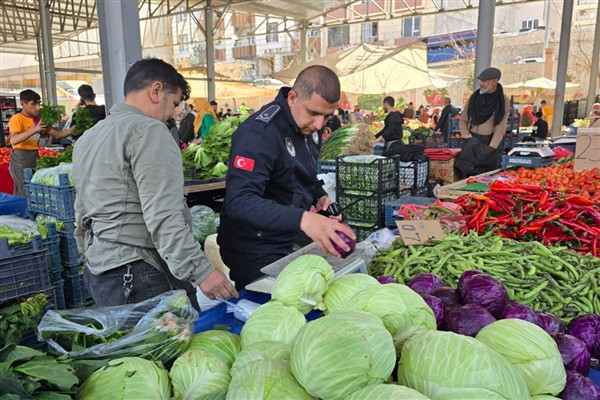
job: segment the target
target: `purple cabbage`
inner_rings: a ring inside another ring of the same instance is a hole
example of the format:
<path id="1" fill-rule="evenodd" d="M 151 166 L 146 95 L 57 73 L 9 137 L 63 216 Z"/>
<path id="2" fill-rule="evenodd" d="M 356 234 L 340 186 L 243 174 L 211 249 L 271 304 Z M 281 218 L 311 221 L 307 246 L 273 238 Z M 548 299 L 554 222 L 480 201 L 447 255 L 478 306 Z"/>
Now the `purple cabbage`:
<path id="1" fill-rule="evenodd" d="M 487 274 L 482 273 L 472 274 L 472 275 L 464 280 L 460 293 L 464 304 L 474 304 L 479 305 L 485 308 L 496 318 L 501 318 L 504 314 L 507 304 L 509 300 L 507 292 L 503 284 L 495 278 Z M 462 279 L 466 273 L 463 273 Z"/>
<path id="2" fill-rule="evenodd" d="M 600 389 L 594 382 L 577 372 L 571 371 L 567 371 L 566 385 L 563 391 L 557 396 L 563 400 L 596 400 L 600 399 Z"/>
<path id="3" fill-rule="evenodd" d="M 392 275 L 383 275 L 385 276 L 381 276 L 377 279 L 380 284 L 387 284 L 394 283 L 398 283 L 398 281 L 396 277 Z"/>
<path id="4" fill-rule="evenodd" d="M 443 286 L 435 289 L 431 292 L 431 295 L 438 298 L 443 302 L 446 309 L 452 308 L 453 307 L 462 305 L 461 299 L 459 294 L 457 290 L 447 286 Z"/>
<path id="5" fill-rule="evenodd" d="M 568 330 L 569 334 L 576 337 L 584 342 L 592 358 L 600 359 L 600 315 L 594 314 L 587 314 L 575 318 L 569 323 Z"/>
<path id="6" fill-rule="evenodd" d="M 529 306 L 519 303 L 515 301 L 509 301 L 506 307 L 503 318 L 506 319 L 511 318 L 524 320 L 530 322 L 539 326 L 542 326 L 542 323 L 539 317 Z"/>
<path id="7" fill-rule="evenodd" d="M 467 304 L 453 309 L 446 314 L 443 321 L 446 330 L 465 335 L 475 337 L 480 330 L 486 326 L 492 323 L 496 320 L 488 310 L 481 306 L 474 304 Z"/>
<path id="8" fill-rule="evenodd" d="M 541 322 L 541 326 L 548 334 L 553 335 L 561 333 L 565 333 L 565 328 L 561 320 L 555 315 L 548 312 L 536 312 Z"/>
<path id="9" fill-rule="evenodd" d="M 421 295 L 426 294 L 430 294 L 435 289 L 439 287 L 445 286 L 445 284 L 441 278 L 434 274 L 428 273 L 420 273 L 415 276 L 408 282 L 407 286 L 411 288 L 414 291 Z"/>
<path id="10" fill-rule="evenodd" d="M 458 286 L 459 293 L 460 292 L 462 292 L 465 284 L 466 280 L 473 276 L 480 274 L 485 274 L 481 271 L 477 270 L 470 270 L 463 272 L 459 279 Z"/>
<path id="11" fill-rule="evenodd" d="M 573 336 L 566 334 L 557 334 L 552 336 L 557 345 L 565 366 L 565 369 L 578 372 L 585 376 L 587 376 L 590 372 L 591 358 L 586 346 L 584 342 Z"/>
<path id="12" fill-rule="evenodd" d="M 345 234 L 339 231 L 336 231 L 338 235 L 342 238 L 345 243 L 345 244 L 349 246 L 349 251 L 346 251 L 341 248 L 333 241 L 331 241 L 332 244 L 335 249 L 340 255 L 342 258 L 346 258 L 348 256 L 354 251 L 356 244 L 356 240 L 350 238 Z"/>
<path id="13" fill-rule="evenodd" d="M 427 304 L 432 310 L 435 316 L 438 328 L 442 323 L 445 313 L 445 307 L 443 301 L 438 298 L 427 294 L 423 294 L 425 295 L 421 295 Z"/>

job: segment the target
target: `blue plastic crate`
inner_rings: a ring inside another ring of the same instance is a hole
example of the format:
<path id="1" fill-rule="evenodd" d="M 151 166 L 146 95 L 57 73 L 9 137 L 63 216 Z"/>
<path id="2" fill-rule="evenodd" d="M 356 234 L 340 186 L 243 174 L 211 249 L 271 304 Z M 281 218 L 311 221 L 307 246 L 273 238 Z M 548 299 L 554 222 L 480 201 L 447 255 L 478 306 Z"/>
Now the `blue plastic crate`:
<path id="1" fill-rule="evenodd" d="M 26 198 L 5 193 L 0 193 L 0 215 L 16 215 L 22 217 L 26 217 L 27 211 L 27 200 Z"/>
<path id="2" fill-rule="evenodd" d="M 589 374 L 588 377 L 590 379 L 599 386 L 600 386 L 600 369 L 591 369 Z"/>
<path id="3" fill-rule="evenodd" d="M 53 286 L 56 282 L 59 282 L 63 280 L 62 274 L 62 270 L 57 272 L 53 271 L 50 271 L 49 274 L 50 278 L 50 282 Z"/>
<path id="4" fill-rule="evenodd" d="M 205 311 L 200 311 L 198 320 L 194 321 L 194 333 L 196 334 L 217 328 L 221 329 L 225 326 L 229 328 L 229 332 L 239 335 L 243 327 L 244 323 L 234 318 L 233 313 L 227 313 L 227 304 L 221 303 Z M 272 297 L 268 294 L 252 292 L 241 290 L 237 299 L 231 299 L 230 302 L 235 303 L 243 299 L 260 304 L 268 302 Z M 318 311 L 311 311 L 306 317 L 310 321 L 318 318 L 324 314 Z"/>
<path id="5" fill-rule="evenodd" d="M 43 243 L 47 250 L 46 255 L 46 264 L 50 273 L 56 272 L 60 272 L 62 269 L 60 251 L 60 238 L 58 232 L 54 223 L 48 223 L 46 226 L 48 233 L 47 238 L 43 239 Z"/>
<path id="6" fill-rule="evenodd" d="M 553 160 L 551 157 L 545 158 L 537 157 L 533 157 L 515 156 L 501 155 L 501 168 L 504 170 L 511 166 L 516 166 L 530 168 L 534 169 L 542 167 L 549 166 L 553 164 Z"/>
<path id="7" fill-rule="evenodd" d="M 437 199 L 429 197 L 417 197 L 411 196 L 397 199 L 392 202 L 385 203 L 385 227 L 396 227 L 396 221 L 401 219 L 398 215 L 398 210 L 401 205 L 410 204 L 426 206 L 432 204 Z"/>
<path id="8" fill-rule="evenodd" d="M 336 172 L 336 161 L 334 160 L 318 160 L 317 163 L 317 174 L 334 173 Z"/>
<path id="9" fill-rule="evenodd" d="M 74 224 L 71 222 L 65 222 L 64 226 L 64 230 L 58 232 L 60 239 L 60 254 L 62 265 L 67 268 L 81 265 L 80 255 L 78 250 L 76 241 L 74 235 Z"/>
<path id="10" fill-rule="evenodd" d="M 32 240 L 30 248 L 21 249 L 15 248 L 11 249 L 6 238 L 0 239 L 0 304 L 4 303 L 10 300 L 19 298 L 45 291 L 51 288 L 46 261 L 46 251 L 40 236 L 35 236 Z"/>
<path id="11" fill-rule="evenodd" d="M 53 186 L 31 183 L 32 173 L 32 169 L 25 169 L 24 174 L 24 179 L 28 202 L 28 210 L 33 213 L 40 213 L 58 218 L 62 221 L 66 222 L 75 220 L 74 204 L 75 200 L 75 191 L 74 186 L 71 186 L 67 174 L 59 174 L 59 186 Z"/>
<path id="12" fill-rule="evenodd" d="M 84 307 L 92 304 L 93 300 L 84 285 L 83 274 L 76 276 L 70 276 L 63 274 L 64 284 L 64 296 L 66 308 L 75 308 Z"/>
<path id="13" fill-rule="evenodd" d="M 64 281 L 65 280 L 61 279 L 53 282 L 54 304 L 54 308 L 58 310 L 66 309 L 65 297 L 64 292 Z"/>

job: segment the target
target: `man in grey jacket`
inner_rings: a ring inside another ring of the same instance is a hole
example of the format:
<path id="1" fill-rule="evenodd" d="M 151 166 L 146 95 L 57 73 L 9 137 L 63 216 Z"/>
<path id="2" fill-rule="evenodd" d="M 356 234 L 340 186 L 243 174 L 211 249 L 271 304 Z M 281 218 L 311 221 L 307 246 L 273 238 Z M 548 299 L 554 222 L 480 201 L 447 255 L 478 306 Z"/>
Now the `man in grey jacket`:
<path id="1" fill-rule="evenodd" d="M 148 58 L 136 62 L 128 71 L 124 84 L 125 102 L 112 106 L 109 116 L 96 125 L 78 141 L 73 154 L 73 179 L 77 195 L 75 207 L 77 226 L 75 234 L 80 252 L 84 255 L 85 266 L 84 281 L 98 306 L 108 306 L 139 302 L 175 288 L 187 289 L 193 304 L 198 304 L 195 300 L 195 287 L 199 286 L 203 293 L 212 299 L 217 297 L 227 299 L 238 294 L 226 276 L 211 266 L 191 233 L 191 216 L 183 195 L 183 180 L 181 154 L 164 122 L 172 117 L 179 102 L 189 97 L 190 89 L 184 78 L 170 65 L 159 59 Z"/>

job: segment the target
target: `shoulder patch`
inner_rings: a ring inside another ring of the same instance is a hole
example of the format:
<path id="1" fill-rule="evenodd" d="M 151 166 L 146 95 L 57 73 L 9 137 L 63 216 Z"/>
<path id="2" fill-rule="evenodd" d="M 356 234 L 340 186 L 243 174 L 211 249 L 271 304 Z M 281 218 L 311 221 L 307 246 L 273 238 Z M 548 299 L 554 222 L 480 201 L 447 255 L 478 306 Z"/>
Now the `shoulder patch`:
<path id="1" fill-rule="evenodd" d="M 255 118 L 256 120 L 264 122 L 266 124 L 270 122 L 279 112 L 281 109 L 280 105 L 273 104 L 266 109 L 262 112 Z"/>

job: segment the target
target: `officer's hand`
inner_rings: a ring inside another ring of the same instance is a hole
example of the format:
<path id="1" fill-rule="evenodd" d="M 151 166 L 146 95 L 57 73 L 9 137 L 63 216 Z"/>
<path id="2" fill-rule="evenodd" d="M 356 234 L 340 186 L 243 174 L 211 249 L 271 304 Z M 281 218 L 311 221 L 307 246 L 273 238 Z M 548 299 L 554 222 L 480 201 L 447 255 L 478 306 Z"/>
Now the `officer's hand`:
<path id="1" fill-rule="evenodd" d="M 325 210 L 334 202 L 327 196 L 322 196 L 318 201 L 315 207 L 317 211 Z"/>
<path id="2" fill-rule="evenodd" d="M 226 276 L 222 272 L 215 270 L 202 282 L 199 286 L 202 292 L 210 299 L 220 298 L 224 299 L 228 299 L 232 297 L 238 297 L 238 293 L 235 288 Z"/>
<path id="3" fill-rule="evenodd" d="M 304 212 L 301 220 L 300 227 L 303 232 L 315 242 L 324 253 L 340 257 L 340 255 L 335 249 L 331 241 L 335 242 L 338 246 L 346 251 L 351 250 L 337 233 L 337 231 L 342 232 L 352 239 L 356 238 L 354 233 L 347 225 L 343 224 L 338 220 L 334 218 L 330 218 L 314 213 Z"/>

